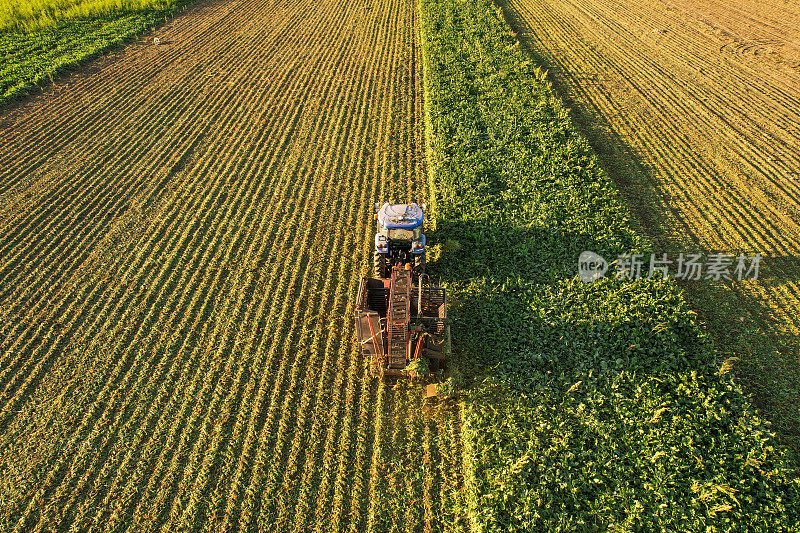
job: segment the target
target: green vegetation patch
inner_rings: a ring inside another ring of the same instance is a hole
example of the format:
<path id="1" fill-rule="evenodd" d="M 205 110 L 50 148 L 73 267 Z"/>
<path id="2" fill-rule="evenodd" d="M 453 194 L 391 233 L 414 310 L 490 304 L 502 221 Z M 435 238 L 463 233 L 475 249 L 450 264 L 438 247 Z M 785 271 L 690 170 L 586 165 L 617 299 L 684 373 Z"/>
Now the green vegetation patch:
<path id="1" fill-rule="evenodd" d="M 652 280 L 624 281 L 611 278 L 588 284 L 576 278 L 579 252 L 590 249 L 609 259 L 623 253 L 648 253 L 648 244 L 633 232 L 626 209 L 541 72 L 521 49 L 496 7 L 490 1 L 420 0 L 425 69 L 427 141 L 435 232 L 431 241 L 442 243 L 431 270 L 448 282 L 456 357 L 455 380 L 462 386 L 466 512 L 475 531 L 739 530 L 768 531 L 797 528 L 800 521 L 800 482 L 774 444 L 774 437 L 718 362 L 678 288 L 671 282 Z"/>
<path id="2" fill-rule="evenodd" d="M 17 18 L 15 24 L 5 19 L 0 27 L 0 105 L 21 94 L 35 85 L 49 79 L 60 70 L 78 65 L 82 61 L 94 57 L 126 39 L 147 29 L 165 18 L 187 0 L 164 0 L 156 3 L 128 4 L 118 7 L 109 5 L 104 11 L 95 5 L 97 10 L 77 18 L 53 11 L 53 17 L 35 16 Z"/>
<path id="3" fill-rule="evenodd" d="M 146 11 L 146 10 L 159 11 L 166 9 L 175 3 L 173 0 L 0 0 L 0 29 L 32 30 L 42 28 L 57 26 L 67 20 L 76 20 L 92 18 L 109 18 L 116 14 L 121 14 Z"/>

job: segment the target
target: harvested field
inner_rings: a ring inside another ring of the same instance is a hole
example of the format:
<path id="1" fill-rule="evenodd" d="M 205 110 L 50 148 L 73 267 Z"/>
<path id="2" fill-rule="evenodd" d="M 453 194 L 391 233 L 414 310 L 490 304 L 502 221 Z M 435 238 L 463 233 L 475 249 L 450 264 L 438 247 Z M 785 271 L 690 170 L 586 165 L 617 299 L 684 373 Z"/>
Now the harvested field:
<path id="1" fill-rule="evenodd" d="M 373 201 L 424 199 L 422 105 L 415 4 L 408 0 L 352 0 L 294 1 L 202 0 L 158 32 L 163 45 L 151 46 L 152 34 L 46 89 L 42 95 L 8 107 L 0 118 L 0 449 L 2 453 L 1 530 L 117 530 L 409 531 L 453 528 L 459 454 L 457 418 L 447 407 L 423 407 L 418 386 L 387 386 L 370 377 L 355 345 L 351 314 L 358 278 L 369 269 Z"/>
<path id="2" fill-rule="evenodd" d="M 758 281 L 726 283 L 696 282 L 683 284 L 691 302 L 706 321 L 721 360 L 736 356 L 742 360 L 735 368 L 763 414 L 771 421 L 791 450 L 800 451 L 800 279 L 800 82 L 800 10 L 795 2 L 734 0 L 729 2 L 689 0 L 501 0 L 506 15 L 526 45 L 551 72 L 554 81 L 574 111 L 598 154 L 658 252 L 703 251 L 762 253 L 768 258 Z"/>

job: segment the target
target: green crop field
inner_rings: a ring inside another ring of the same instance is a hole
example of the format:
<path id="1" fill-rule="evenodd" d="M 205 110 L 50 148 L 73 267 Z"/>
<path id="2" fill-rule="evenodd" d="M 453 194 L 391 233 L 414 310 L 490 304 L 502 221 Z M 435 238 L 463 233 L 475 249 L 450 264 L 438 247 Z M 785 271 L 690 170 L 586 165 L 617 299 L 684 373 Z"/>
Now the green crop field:
<path id="1" fill-rule="evenodd" d="M 0 0 L 0 105 L 24 93 L 37 85 L 52 80 L 53 76 L 67 68 L 72 68 L 157 24 L 173 14 L 176 8 L 186 2 L 172 0 L 92 1 L 59 2 L 50 0 L 33 1 Z"/>
<path id="2" fill-rule="evenodd" d="M 171 6 L 174 2 L 170 0 L 70 0 L 66 1 L 50 0 L 0 0 L 0 30 L 14 29 L 25 30 L 32 30 L 56 26 L 68 19 L 80 19 L 109 17 L 116 14 L 150 10 L 163 10 Z"/>
<path id="3" fill-rule="evenodd" d="M 647 241 L 634 234 L 623 202 L 584 139 L 579 134 L 539 68 L 533 65 L 491 1 L 421 0 L 431 171 L 438 210 L 437 239 L 451 249 L 438 260 L 437 271 L 450 283 L 457 314 L 458 377 L 463 380 L 462 429 L 467 512 L 472 531 L 774 531 L 800 528 L 800 482 L 769 431 L 729 375 L 730 363 L 715 359 L 679 289 L 670 281 L 605 279 L 587 284 L 576 277 L 576 260 L 582 250 L 593 250 L 608 258 L 624 253 L 650 253 Z"/>
<path id="4" fill-rule="evenodd" d="M 659 251 L 759 252 L 765 257 L 758 280 L 682 282 L 690 305 L 698 312 L 718 353 L 736 360 L 733 371 L 762 415 L 773 424 L 782 444 L 794 452 L 796 464 L 800 464 L 800 287 L 800 191 L 797 178 L 800 163 L 800 82 L 800 10 L 795 2 L 780 0 L 503 0 L 498 2 L 530 56 L 548 71 L 624 197 L 641 230 Z"/>
<path id="5" fill-rule="evenodd" d="M 604 256 L 651 251 L 649 240 L 638 234 L 620 195 L 539 68 L 534 65 L 491 0 L 200 0 L 157 30 L 164 43 L 133 42 L 0 111 L 0 531 L 453 531 L 797 531 L 800 526 L 800 477 L 732 377 L 731 362 L 717 355 L 680 289 L 672 281 L 607 279 L 586 284 L 577 277 L 577 254 L 590 249 Z M 374 230 L 373 201 L 428 202 L 429 272 L 447 287 L 454 353 L 446 386 L 459 392 L 457 399 L 425 401 L 418 381 L 383 382 L 371 374 L 355 339 L 353 312 L 359 279 L 370 271 Z"/>

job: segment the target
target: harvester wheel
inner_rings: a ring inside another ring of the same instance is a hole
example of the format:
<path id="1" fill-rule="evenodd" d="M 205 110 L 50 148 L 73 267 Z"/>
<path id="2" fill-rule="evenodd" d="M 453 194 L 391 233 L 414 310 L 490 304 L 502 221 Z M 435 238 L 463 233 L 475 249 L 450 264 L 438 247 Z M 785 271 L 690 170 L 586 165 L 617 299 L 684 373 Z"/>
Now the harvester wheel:
<path id="1" fill-rule="evenodd" d="M 374 253 L 374 265 L 373 274 L 375 278 L 385 278 L 389 277 L 387 271 L 387 262 L 386 255 L 376 251 Z"/>

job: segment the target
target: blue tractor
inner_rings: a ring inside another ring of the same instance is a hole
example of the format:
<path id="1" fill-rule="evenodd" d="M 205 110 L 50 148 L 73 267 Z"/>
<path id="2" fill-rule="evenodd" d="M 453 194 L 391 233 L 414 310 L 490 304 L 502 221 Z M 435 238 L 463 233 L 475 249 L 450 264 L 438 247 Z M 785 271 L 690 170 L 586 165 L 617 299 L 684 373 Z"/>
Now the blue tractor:
<path id="1" fill-rule="evenodd" d="M 419 205 L 415 203 L 407 204 L 396 204 L 386 203 L 382 205 L 375 203 L 375 217 L 377 221 L 378 230 L 375 236 L 374 257 L 374 277 L 382 279 L 389 278 L 393 267 L 398 266 L 411 265 L 414 279 L 425 273 L 426 253 L 426 236 L 422 234 L 425 204 Z"/>

